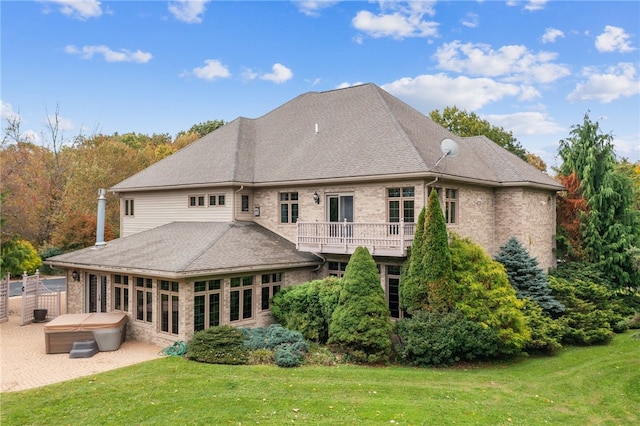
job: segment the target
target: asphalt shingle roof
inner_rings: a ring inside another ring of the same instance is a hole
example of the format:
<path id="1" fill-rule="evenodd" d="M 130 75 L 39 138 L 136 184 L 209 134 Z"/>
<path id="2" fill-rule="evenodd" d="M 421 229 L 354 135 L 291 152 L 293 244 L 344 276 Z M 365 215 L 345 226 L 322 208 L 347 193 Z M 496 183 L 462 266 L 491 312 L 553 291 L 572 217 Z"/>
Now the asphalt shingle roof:
<path id="1" fill-rule="evenodd" d="M 550 177 L 484 137 L 461 138 L 453 134 L 376 85 L 367 84 L 343 89 L 303 94 L 257 119 L 238 118 L 174 154 L 116 185 L 111 189 L 118 192 L 195 185 L 246 183 L 262 184 L 323 179 L 354 178 L 409 174 L 438 174 L 481 181 L 496 185 L 507 184 L 540 185 L 554 189 L 563 188 Z M 441 156 L 440 143 L 447 137 L 459 143 L 460 151 L 458 157 L 448 157 L 435 166 Z"/>
<path id="2" fill-rule="evenodd" d="M 244 271 L 277 268 L 282 268 L 320 264 L 321 260 L 312 254 L 297 251 L 294 244 L 261 226 L 248 222 L 221 223 L 209 222 L 176 222 L 111 241 L 99 248 L 93 247 L 83 249 L 49 258 L 47 262 L 58 266 L 91 268 L 97 266 L 109 270 L 129 270 L 153 274 L 163 273 L 167 276 L 194 276 L 233 271 Z"/>

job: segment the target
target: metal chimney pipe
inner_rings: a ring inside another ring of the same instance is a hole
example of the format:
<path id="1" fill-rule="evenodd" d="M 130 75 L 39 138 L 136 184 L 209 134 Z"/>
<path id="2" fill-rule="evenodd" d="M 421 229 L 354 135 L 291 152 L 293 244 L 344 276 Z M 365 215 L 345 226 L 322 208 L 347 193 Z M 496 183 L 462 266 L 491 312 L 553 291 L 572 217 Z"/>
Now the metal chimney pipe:
<path id="1" fill-rule="evenodd" d="M 104 240 L 105 217 L 106 203 L 106 189 L 98 189 L 98 205 L 97 216 L 96 239 L 96 247 L 102 246 L 107 244 Z"/>

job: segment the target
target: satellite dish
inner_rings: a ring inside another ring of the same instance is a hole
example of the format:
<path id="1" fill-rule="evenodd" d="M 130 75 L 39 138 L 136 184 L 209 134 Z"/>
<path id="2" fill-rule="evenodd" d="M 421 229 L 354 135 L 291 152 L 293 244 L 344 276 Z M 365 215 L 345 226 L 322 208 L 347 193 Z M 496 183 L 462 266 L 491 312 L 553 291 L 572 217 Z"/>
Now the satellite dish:
<path id="1" fill-rule="evenodd" d="M 453 140 L 448 138 L 446 138 L 441 141 L 440 147 L 443 154 L 438 160 L 435 164 L 434 167 L 438 165 L 446 156 L 455 157 L 459 154 L 459 147 L 457 143 Z"/>

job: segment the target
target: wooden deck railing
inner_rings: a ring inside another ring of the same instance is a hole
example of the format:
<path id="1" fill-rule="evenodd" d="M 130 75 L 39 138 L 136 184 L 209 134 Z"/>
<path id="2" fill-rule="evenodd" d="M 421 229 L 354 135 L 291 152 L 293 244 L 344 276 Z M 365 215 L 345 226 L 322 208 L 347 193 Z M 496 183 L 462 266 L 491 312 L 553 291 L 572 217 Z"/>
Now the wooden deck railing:
<path id="1" fill-rule="evenodd" d="M 297 222 L 297 248 L 301 251 L 320 253 L 337 253 L 352 254 L 358 246 L 366 247 L 372 255 L 393 256 L 402 257 L 406 256 L 406 249 L 411 246 L 413 240 L 415 223 L 394 222 L 378 223 L 358 223 L 346 222 Z"/>

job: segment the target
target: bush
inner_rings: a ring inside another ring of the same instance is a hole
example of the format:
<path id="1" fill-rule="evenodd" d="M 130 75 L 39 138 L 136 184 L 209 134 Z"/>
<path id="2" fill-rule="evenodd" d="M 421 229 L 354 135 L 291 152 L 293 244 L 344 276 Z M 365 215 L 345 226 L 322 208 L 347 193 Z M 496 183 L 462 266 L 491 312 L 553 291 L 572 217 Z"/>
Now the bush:
<path id="1" fill-rule="evenodd" d="M 248 363 L 252 365 L 269 365 L 274 363 L 274 351 L 269 349 L 255 349 L 257 350 L 252 350 L 249 356 Z"/>
<path id="2" fill-rule="evenodd" d="M 254 358 L 259 358 L 263 360 L 268 359 L 267 353 L 271 354 L 272 358 L 278 366 L 285 367 L 292 367 L 300 365 L 306 352 L 308 351 L 309 346 L 300 332 L 289 330 L 278 324 L 272 324 L 267 329 L 263 328 L 244 328 L 240 329 L 245 339 L 245 344 L 248 348 L 253 350 Z"/>
<path id="3" fill-rule="evenodd" d="M 444 313 L 434 313 L 423 311 L 418 311 L 410 318 L 402 319 L 397 322 L 395 328 L 398 339 L 396 346 L 396 352 L 405 363 L 418 366 L 446 366 L 462 360 L 467 361 L 494 357 L 498 354 L 499 338 L 495 331 L 480 324 L 466 319 L 460 312 Z"/>
<path id="4" fill-rule="evenodd" d="M 244 344 L 245 339 L 244 335 L 239 329 L 229 326 L 219 326 L 208 328 L 195 333 L 192 339 L 188 343 L 185 358 L 201 362 L 216 364 L 247 364 L 249 357 L 249 348 Z"/>
<path id="5" fill-rule="evenodd" d="M 539 354 L 552 355 L 558 352 L 562 348 L 561 341 L 562 343 L 563 328 L 556 320 L 545 314 L 541 306 L 530 299 L 526 299 L 524 308 L 525 318 L 527 325 L 531 331 L 531 339 L 527 343 L 524 348 L 527 353 L 534 354 Z"/>
<path id="6" fill-rule="evenodd" d="M 456 309 L 462 312 L 468 320 L 479 323 L 495 331 L 499 335 L 498 354 L 503 355 L 517 355 L 522 351 L 531 337 L 523 312 L 524 302 L 517 299 L 515 291 L 509 282 L 503 265 L 493 260 L 482 248 L 467 238 L 461 238 L 452 233 L 450 247 L 453 266 L 453 275 L 456 285 Z"/>
<path id="7" fill-rule="evenodd" d="M 389 311 L 380 281 L 376 264 L 367 249 L 359 246 L 352 255 L 345 271 L 339 302 L 333 313 L 329 327 L 329 337 L 328 344 L 334 346 L 337 350 L 346 354 L 352 362 L 375 363 L 383 363 L 388 361 L 391 353 L 391 335 L 392 327 Z"/>
<path id="8" fill-rule="evenodd" d="M 606 344 L 614 337 L 613 325 L 625 319 L 623 316 L 611 309 L 611 293 L 605 286 L 580 280 L 571 281 L 551 276 L 550 281 L 555 297 L 563 303 L 567 308 L 564 314 L 558 321 L 563 327 L 563 342 L 568 344 L 583 345 Z"/>
<path id="9" fill-rule="evenodd" d="M 294 286 L 284 288 L 275 295 L 272 301 L 271 312 L 276 322 L 291 330 L 299 331 L 308 340 L 321 343 L 326 343 L 328 339 L 330 319 L 337 305 L 343 281 L 335 277 L 329 277 L 321 280 L 317 280 Z"/>
<path id="10" fill-rule="evenodd" d="M 39 252 L 39 256 L 43 262 L 50 257 L 58 255 L 63 254 L 63 252 L 60 248 L 51 246 L 47 246 Z M 53 268 L 49 265 L 43 264 L 40 270 L 41 273 L 45 275 L 49 275 L 62 274 L 64 271 Z"/>

